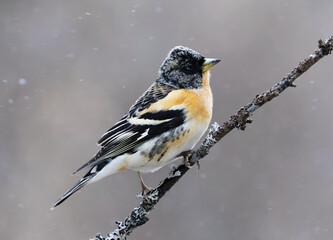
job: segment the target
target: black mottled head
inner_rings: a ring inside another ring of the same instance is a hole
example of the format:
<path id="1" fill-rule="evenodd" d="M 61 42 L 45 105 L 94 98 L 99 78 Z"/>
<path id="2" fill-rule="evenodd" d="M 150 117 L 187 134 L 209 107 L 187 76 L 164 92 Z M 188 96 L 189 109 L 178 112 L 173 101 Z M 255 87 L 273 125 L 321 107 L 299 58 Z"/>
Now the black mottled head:
<path id="1" fill-rule="evenodd" d="M 186 47 L 181 46 L 177 46 L 171 50 L 166 58 L 162 64 L 158 73 L 157 81 L 162 83 L 173 87 L 179 89 L 183 88 L 186 89 L 196 89 L 200 88 L 202 84 L 202 80 L 203 72 L 207 71 L 213 66 L 221 60 L 217 59 L 208 59 L 203 56 L 199 53 L 193 50 Z"/>

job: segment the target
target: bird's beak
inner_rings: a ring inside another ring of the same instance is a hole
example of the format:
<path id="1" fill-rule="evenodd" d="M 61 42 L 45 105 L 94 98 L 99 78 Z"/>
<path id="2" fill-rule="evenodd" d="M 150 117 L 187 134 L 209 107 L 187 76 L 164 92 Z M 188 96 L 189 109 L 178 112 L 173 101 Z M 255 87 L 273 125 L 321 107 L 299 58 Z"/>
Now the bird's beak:
<path id="1" fill-rule="evenodd" d="M 203 72 L 208 71 L 210 69 L 219 62 L 221 61 L 221 59 L 205 58 L 205 62 L 203 64 Z"/>

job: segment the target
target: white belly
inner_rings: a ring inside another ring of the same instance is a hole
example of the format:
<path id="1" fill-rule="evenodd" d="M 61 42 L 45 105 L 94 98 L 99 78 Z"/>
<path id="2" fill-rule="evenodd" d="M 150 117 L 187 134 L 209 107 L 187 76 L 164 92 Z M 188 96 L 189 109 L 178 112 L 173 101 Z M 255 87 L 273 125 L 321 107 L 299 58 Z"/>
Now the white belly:
<path id="1" fill-rule="evenodd" d="M 133 156 L 128 159 L 127 168 L 135 171 L 144 172 L 153 172 L 170 163 L 176 160 L 176 157 L 181 153 L 185 151 L 191 150 L 197 143 L 208 128 L 209 122 L 197 124 L 199 123 L 192 121 L 190 121 L 183 126 L 185 132 L 190 131 L 183 136 L 180 136 L 180 139 L 175 143 L 171 143 L 167 145 L 168 148 L 163 155 L 157 154 L 151 158 L 147 154 L 143 154 L 151 151 L 156 144 L 159 139 L 155 138 L 143 144 Z M 169 134 L 165 134 L 159 137 L 160 138 L 166 137 Z"/>

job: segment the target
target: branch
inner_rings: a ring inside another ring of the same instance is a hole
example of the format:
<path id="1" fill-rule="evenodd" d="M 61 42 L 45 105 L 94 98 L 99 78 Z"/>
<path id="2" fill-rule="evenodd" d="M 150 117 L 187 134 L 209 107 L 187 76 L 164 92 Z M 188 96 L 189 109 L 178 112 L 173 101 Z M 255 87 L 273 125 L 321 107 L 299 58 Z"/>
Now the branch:
<path id="1" fill-rule="evenodd" d="M 297 78 L 305 72 L 318 61 L 325 56 L 331 54 L 333 47 L 333 36 L 332 36 L 324 41 L 319 39 L 318 44 L 319 49 L 315 50 L 309 57 L 305 59 L 285 77 L 280 82 L 276 84 L 269 90 L 257 96 L 249 103 L 240 109 L 240 110 L 221 126 L 216 122 L 212 124 L 206 137 L 198 149 L 190 156 L 189 160 L 190 166 L 192 166 L 208 154 L 211 147 L 213 146 L 232 130 L 236 128 L 241 130 L 245 130 L 246 124 L 252 122 L 249 118 L 253 112 L 266 103 L 272 100 L 289 87 L 295 87 L 294 82 Z M 142 200 L 138 207 L 134 208 L 130 215 L 122 222 L 117 221 L 118 226 L 117 229 L 110 233 L 104 238 L 103 238 L 101 234 L 97 234 L 94 240 L 125 240 L 130 233 L 136 228 L 146 223 L 149 219 L 148 215 L 159 201 L 171 188 L 189 169 L 185 164 L 178 165 L 178 167 L 171 171 L 169 177 L 163 180 L 157 188 L 150 191 Z"/>

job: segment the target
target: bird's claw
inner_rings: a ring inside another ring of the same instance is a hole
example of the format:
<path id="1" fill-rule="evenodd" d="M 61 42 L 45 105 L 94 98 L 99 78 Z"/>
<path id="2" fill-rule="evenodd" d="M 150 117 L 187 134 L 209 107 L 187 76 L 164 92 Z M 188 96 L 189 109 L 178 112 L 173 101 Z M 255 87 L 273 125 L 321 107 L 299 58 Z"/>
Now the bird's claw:
<path id="1" fill-rule="evenodd" d="M 184 163 L 186 167 L 191 168 L 192 166 L 189 160 L 189 158 L 193 153 L 195 151 L 191 150 L 187 150 L 189 151 L 185 151 L 179 154 L 178 157 L 181 157 L 182 156 L 184 160 Z"/>
<path id="2" fill-rule="evenodd" d="M 197 167 L 198 172 L 200 169 L 200 164 L 199 160 L 196 161 Z"/>

